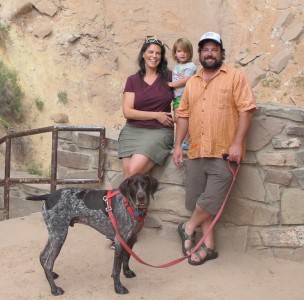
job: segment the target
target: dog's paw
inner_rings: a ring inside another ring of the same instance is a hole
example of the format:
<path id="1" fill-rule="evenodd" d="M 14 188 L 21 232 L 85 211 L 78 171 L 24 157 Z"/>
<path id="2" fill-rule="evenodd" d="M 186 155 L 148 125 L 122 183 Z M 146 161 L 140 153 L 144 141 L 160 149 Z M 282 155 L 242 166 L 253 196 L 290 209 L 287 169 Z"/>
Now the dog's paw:
<path id="1" fill-rule="evenodd" d="M 124 270 L 124 275 L 128 278 L 132 278 L 136 276 L 136 274 L 131 270 L 126 270 L 125 272 Z"/>
<path id="2" fill-rule="evenodd" d="M 64 295 L 62 294 L 64 294 L 64 290 L 61 288 L 56 286 L 56 289 L 55 289 L 51 291 L 54 296 Z"/>
<path id="3" fill-rule="evenodd" d="M 129 293 L 128 289 L 121 284 L 117 285 L 115 285 L 115 292 L 118 294 L 125 294 Z"/>

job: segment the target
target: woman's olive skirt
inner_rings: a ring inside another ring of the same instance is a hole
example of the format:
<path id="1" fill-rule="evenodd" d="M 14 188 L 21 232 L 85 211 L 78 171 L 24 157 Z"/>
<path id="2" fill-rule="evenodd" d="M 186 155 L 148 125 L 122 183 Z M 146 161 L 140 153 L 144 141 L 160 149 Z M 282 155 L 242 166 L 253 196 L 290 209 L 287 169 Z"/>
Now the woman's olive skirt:
<path id="1" fill-rule="evenodd" d="M 129 157 L 135 154 L 141 154 L 149 158 L 159 165 L 162 165 L 173 147 L 174 139 L 174 132 L 173 128 L 150 129 L 144 128 L 135 127 L 131 125 L 126 124 L 121 131 L 118 141 L 119 142 L 118 153 L 119 158 Z"/>

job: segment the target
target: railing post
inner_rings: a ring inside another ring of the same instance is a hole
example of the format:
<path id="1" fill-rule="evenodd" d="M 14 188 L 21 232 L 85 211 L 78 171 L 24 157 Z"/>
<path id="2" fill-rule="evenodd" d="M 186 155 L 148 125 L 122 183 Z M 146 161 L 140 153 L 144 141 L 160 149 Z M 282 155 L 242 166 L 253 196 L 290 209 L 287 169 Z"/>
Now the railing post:
<path id="1" fill-rule="evenodd" d="M 51 192 L 53 192 L 56 190 L 57 182 L 57 157 L 58 139 L 58 128 L 55 126 L 52 131 L 52 148 L 51 167 Z"/>
<path id="2" fill-rule="evenodd" d="M 102 168 L 104 156 L 105 146 L 105 130 L 103 129 L 99 131 L 100 135 L 99 144 L 99 154 L 98 171 L 98 177 L 101 181 L 101 179 L 103 175 L 103 170 Z"/>
<path id="3" fill-rule="evenodd" d="M 10 172 L 11 152 L 11 138 L 9 137 L 7 137 L 6 142 L 5 161 L 5 165 L 4 184 L 4 220 L 8 220 L 9 218 L 9 206 L 10 188 L 10 181 L 9 183 L 10 177 Z"/>

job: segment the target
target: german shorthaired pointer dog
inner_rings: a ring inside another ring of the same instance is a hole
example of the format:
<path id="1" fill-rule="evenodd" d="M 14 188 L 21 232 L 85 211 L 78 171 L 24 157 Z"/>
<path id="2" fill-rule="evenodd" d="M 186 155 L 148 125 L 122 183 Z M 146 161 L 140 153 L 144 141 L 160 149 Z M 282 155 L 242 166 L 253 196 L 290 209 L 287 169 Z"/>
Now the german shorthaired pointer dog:
<path id="1" fill-rule="evenodd" d="M 123 273 L 128 279 L 137 275 L 129 268 L 129 263 L 130 255 L 123 247 L 120 243 L 109 217 L 106 209 L 107 205 L 103 200 L 108 191 L 104 190 L 97 190 L 85 188 L 70 187 L 61 189 L 49 194 L 34 196 L 28 196 L 26 200 L 45 200 L 42 214 L 48 230 L 49 235 L 47 243 L 40 255 L 40 261 L 45 273 L 47 279 L 50 285 L 52 294 L 56 296 L 64 293 L 63 289 L 57 286 L 53 280 L 59 277 L 53 270 L 54 264 L 66 239 L 68 228 L 76 223 L 81 223 L 90 226 L 106 236 L 114 238 L 115 244 L 115 251 L 112 275 L 114 282 L 115 291 L 119 294 L 124 294 L 128 293 L 128 289 L 121 284 L 120 277 L 121 267 L 123 267 Z M 153 196 L 157 189 L 159 184 L 157 180 L 147 175 L 135 175 L 124 180 L 120 185 L 118 189 L 120 193 L 112 197 L 112 211 L 116 219 L 118 230 L 121 236 L 131 249 L 135 243 L 137 238 L 137 233 L 141 230 L 143 219 L 147 212 L 150 200 L 150 196 Z M 140 223 L 138 217 L 142 218 Z"/>

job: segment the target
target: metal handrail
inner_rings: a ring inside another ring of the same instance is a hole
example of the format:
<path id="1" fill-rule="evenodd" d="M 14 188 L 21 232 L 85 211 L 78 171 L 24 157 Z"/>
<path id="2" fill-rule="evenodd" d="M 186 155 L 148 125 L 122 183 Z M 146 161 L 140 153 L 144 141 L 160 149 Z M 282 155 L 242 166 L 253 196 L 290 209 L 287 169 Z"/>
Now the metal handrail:
<path id="1" fill-rule="evenodd" d="M 18 132 L 13 132 L 0 138 L 0 145 L 5 142 L 6 143 L 5 156 L 5 168 L 4 179 L 0 179 L 0 185 L 4 185 L 4 207 L 0 209 L 0 211 L 3 211 L 4 220 L 9 219 L 9 201 L 10 185 L 18 183 L 34 183 L 38 184 L 47 183 L 51 184 L 50 190 L 51 192 L 55 191 L 58 184 L 100 183 L 103 175 L 103 163 L 104 165 L 103 155 L 105 147 L 105 128 L 102 126 L 72 126 L 56 125 L 42 128 L 34 129 Z M 100 133 L 99 140 L 99 154 L 98 173 L 96 179 L 57 179 L 57 162 L 58 140 L 58 131 L 97 131 Z M 51 178 L 10 178 L 11 162 L 11 142 L 13 138 L 15 138 L 38 134 L 52 132 L 52 145 L 51 168 Z"/>

